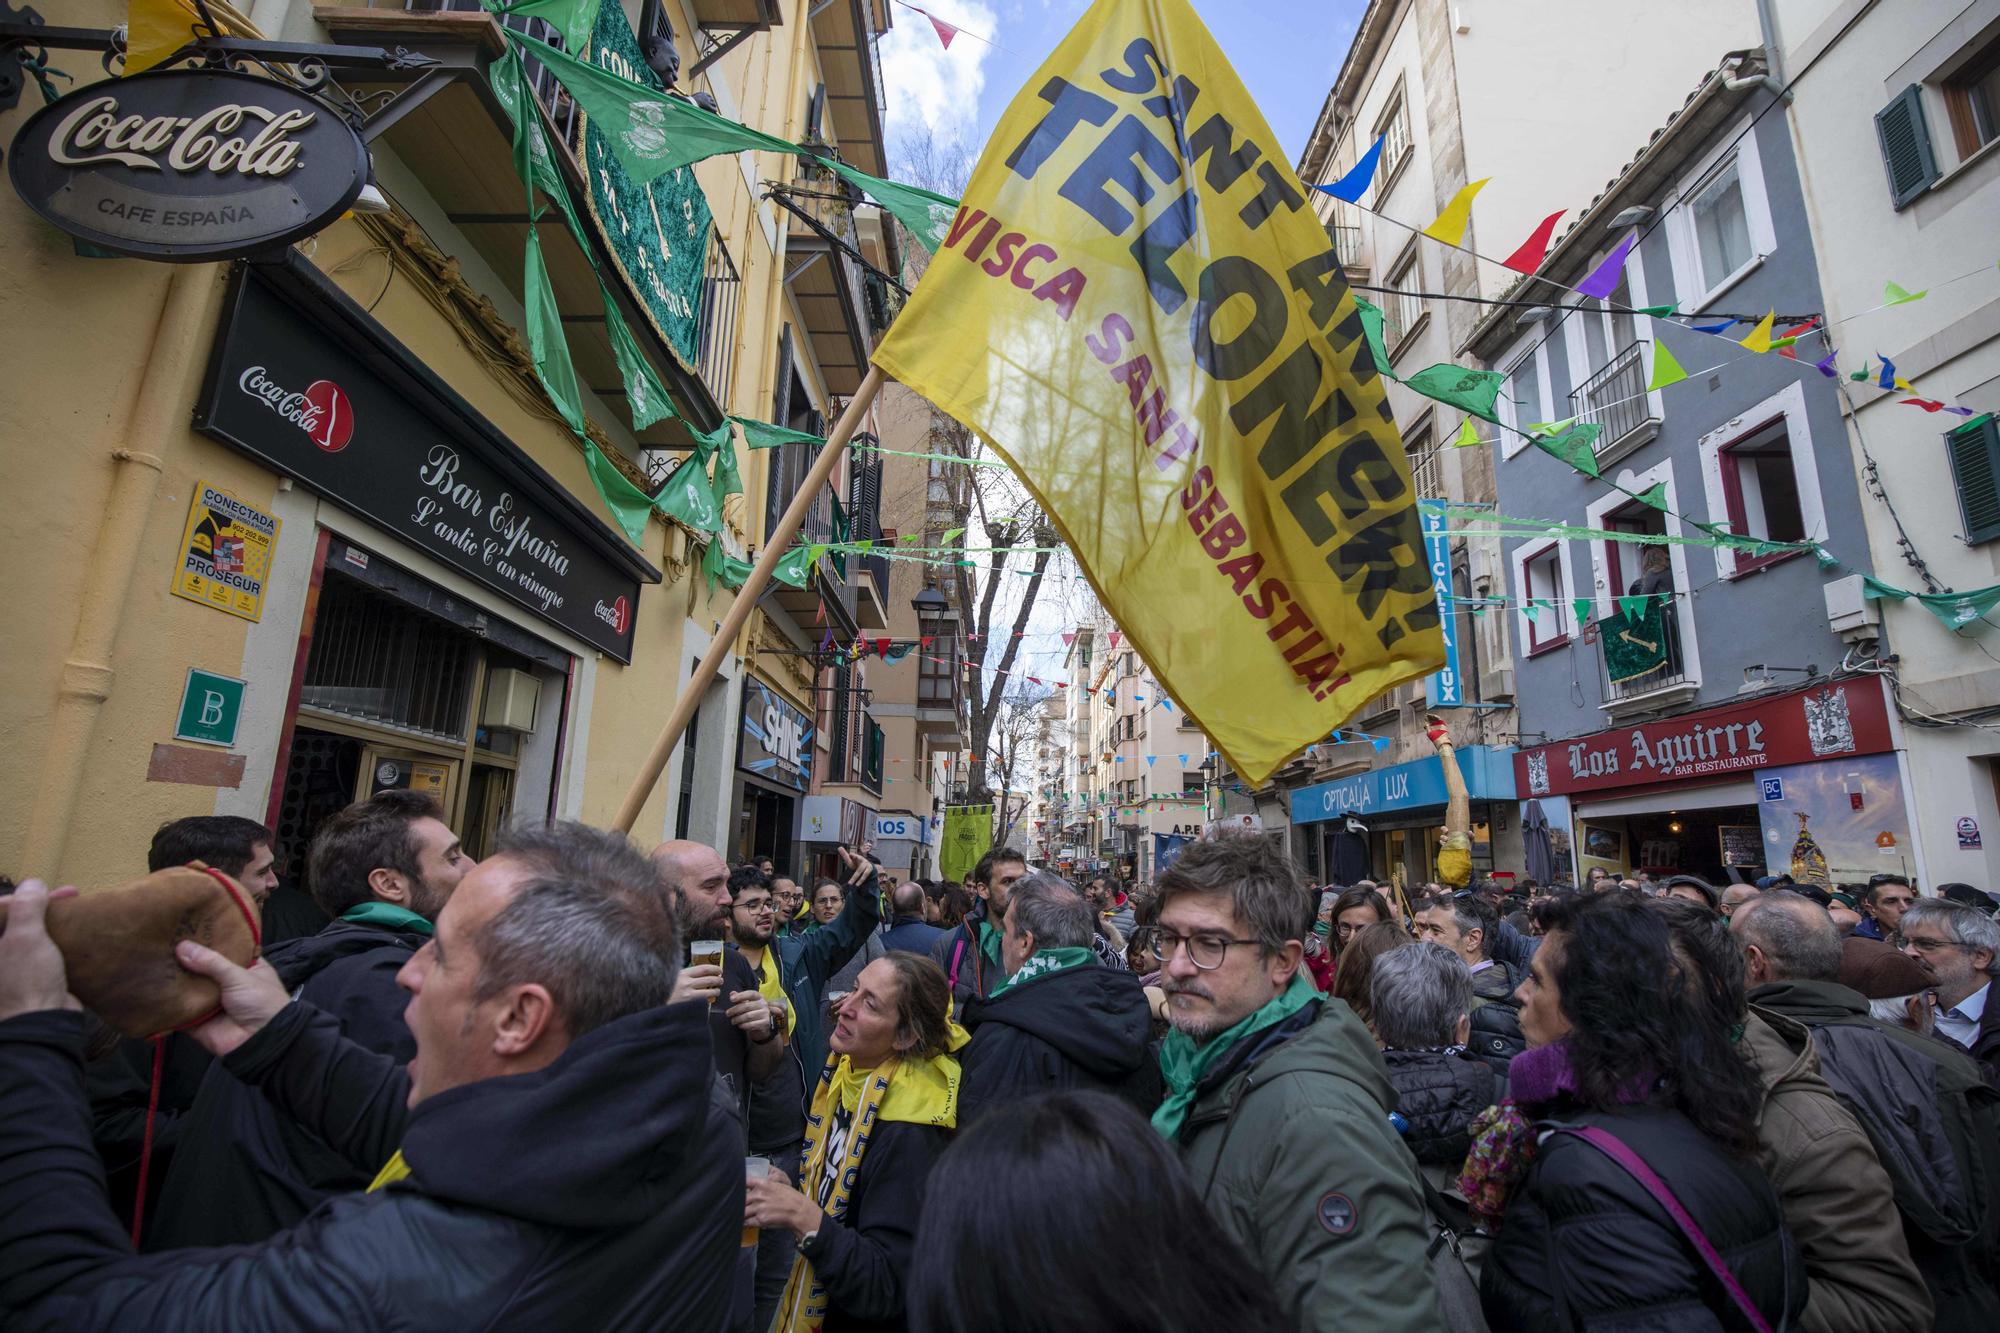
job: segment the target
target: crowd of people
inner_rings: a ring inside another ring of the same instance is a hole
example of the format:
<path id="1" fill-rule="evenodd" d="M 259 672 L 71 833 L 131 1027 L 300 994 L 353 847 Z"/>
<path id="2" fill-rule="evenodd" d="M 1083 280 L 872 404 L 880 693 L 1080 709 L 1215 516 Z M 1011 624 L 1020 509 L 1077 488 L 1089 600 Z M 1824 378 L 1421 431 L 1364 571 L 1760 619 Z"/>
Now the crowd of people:
<path id="1" fill-rule="evenodd" d="M 182 819 L 158 831 L 148 869 L 200 862 L 231 875 L 262 909 L 262 955 L 247 969 L 189 939 L 173 946 L 178 967 L 215 983 L 220 1008 L 188 1031 L 122 1038 L 81 1008 L 44 921 L 57 891 L 31 879 L 6 898 L 0 946 L 0 1325 L 9 1328 L 662 1328 L 738 1333 L 1036 1330 L 1545 1329 L 2000 1329 L 2000 933 L 1990 897 L 1966 885 L 1922 894 L 1896 876 L 1853 887 L 1592 876 L 1582 886 L 1309 885 L 1274 840 L 1242 833 L 1191 843 L 1150 885 L 1068 880 L 996 848 L 962 884 L 896 880 L 861 846 L 800 874 L 680 840 L 644 852 L 622 836 L 570 823 L 514 828 L 476 864 L 428 797 L 388 791 L 328 819 L 307 851 L 305 885 L 279 885 L 274 835 L 248 819 Z"/>

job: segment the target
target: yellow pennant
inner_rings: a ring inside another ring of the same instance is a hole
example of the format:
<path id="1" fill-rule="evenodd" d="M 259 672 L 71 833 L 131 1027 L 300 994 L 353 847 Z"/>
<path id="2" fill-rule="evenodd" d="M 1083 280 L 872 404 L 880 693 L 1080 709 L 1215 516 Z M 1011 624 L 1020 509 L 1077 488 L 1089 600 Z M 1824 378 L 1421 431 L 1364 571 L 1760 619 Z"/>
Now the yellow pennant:
<path id="1" fill-rule="evenodd" d="M 1467 229 L 1473 200 L 1490 178 L 1484 178 L 1472 182 L 1461 188 L 1437 218 L 1423 230 L 1423 234 L 1453 246 L 1460 243 Z"/>
<path id="2" fill-rule="evenodd" d="M 127 26 L 127 52 L 124 67 L 124 74 L 138 73 L 159 64 L 193 39 L 196 26 L 202 21 L 190 0 L 129 0 Z"/>
<path id="3" fill-rule="evenodd" d="M 1388 688 L 1436 669 L 1444 653 L 1404 452 L 1342 271 L 1279 142 L 1187 0 L 1097 0 L 1019 94 L 993 133 L 942 246 L 873 359 L 881 368 L 975 430 L 1012 465 L 1062 532 L 1100 598 L 1175 699 L 1248 782 L 1258 783 Z"/>
<path id="4" fill-rule="evenodd" d="M 1766 315 L 1741 342 L 1741 346 L 1755 353 L 1768 353 L 1772 346 L 1772 337 L 1775 314 L 1774 310 Z"/>

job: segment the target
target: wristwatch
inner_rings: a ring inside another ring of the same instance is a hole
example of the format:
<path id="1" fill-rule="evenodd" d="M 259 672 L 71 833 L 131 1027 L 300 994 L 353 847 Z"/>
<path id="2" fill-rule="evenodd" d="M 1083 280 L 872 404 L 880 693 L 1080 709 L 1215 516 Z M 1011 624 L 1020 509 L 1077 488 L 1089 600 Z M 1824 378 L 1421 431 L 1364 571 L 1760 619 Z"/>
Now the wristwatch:
<path id="1" fill-rule="evenodd" d="M 810 1246 L 815 1242 L 818 1235 L 818 1229 L 800 1235 L 795 1249 L 801 1254 L 805 1254 Z"/>

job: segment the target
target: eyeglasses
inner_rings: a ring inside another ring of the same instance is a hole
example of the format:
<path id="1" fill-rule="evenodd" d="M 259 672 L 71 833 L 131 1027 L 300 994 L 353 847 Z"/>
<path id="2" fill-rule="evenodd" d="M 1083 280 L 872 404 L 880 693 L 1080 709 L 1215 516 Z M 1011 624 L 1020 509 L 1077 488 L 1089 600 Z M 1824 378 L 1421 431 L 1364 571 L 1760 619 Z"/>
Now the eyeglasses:
<path id="1" fill-rule="evenodd" d="M 1911 937 L 1898 934 L 1895 938 L 1895 944 L 1898 949 L 1909 948 L 1925 954 L 1938 952 L 1948 948 L 1966 948 L 1971 946 L 1955 941 L 1920 937 Z"/>
<path id="2" fill-rule="evenodd" d="M 1215 970 L 1225 962 L 1227 948 L 1233 945 L 1252 945 L 1259 942 L 1253 939 L 1238 939 L 1213 935 L 1184 936 L 1161 929 L 1155 936 L 1156 951 L 1163 968 L 1170 963 L 1182 945 L 1186 946 L 1190 960 L 1199 970 Z"/>

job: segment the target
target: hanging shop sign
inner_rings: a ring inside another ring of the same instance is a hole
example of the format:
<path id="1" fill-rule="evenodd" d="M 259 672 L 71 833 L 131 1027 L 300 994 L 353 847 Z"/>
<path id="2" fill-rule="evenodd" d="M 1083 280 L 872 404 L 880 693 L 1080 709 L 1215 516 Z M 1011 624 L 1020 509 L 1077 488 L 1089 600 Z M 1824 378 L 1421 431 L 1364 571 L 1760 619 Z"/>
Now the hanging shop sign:
<path id="1" fill-rule="evenodd" d="M 581 143 L 587 181 L 586 205 L 617 264 L 657 332 L 690 368 L 697 362 L 703 282 L 712 214 L 691 167 L 678 168 L 644 184 L 633 179 L 606 140 L 617 128 L 603 129 L 586 114 L 582 115 Z M 586 59 L 612 75 L 664 91 L 657 75 L 646 63 L 621 5 L 609 4 L 600 7 Z"/>
<path id="2" fill-rule="evenodd" d="M 1291 819 L 1293 823 L 1322 822 L 1351 814 L 1366 815 L 1443 806 L 1449 800 L 1440 759 L 1433 757 L 1355 774 L 1291 793 Z M 1513 801 L 1516 797 L 1511 748 L 1468 746 L 1455 752 L 1471 799 L 1485 801 Z"/>
<path id="3" fill-rule="evenodd" d="M 802 792 L 810 786 L 814 730 L 811 718 L 772 690 L 767 683 L 750 676 L 744 686 L 738 760 L 739 768 L 770 782 Z"/>
<path id="4" fill-rule="evenodd" d="M 202 481 L 197 481 L 179 549 L 180 558 L 171 586 L 172 593 L 253 622 L 260 620 L 267 577 L 280 526 L 278 518 Z"/>
<path id="5" fill-rule="evenodd" d="M 630 662 L 640 577 L 657 582 L 658 572 L 627 550 L 619 537 L 303 260 L 272 272 L 246 265 L 237 276 L 197 413 L 195 426 L 274 467 L 622 662 Z"/>
<path id="6" fill-rule="evenodd" d="M 1523 797 L 1641 786 L 1664 782 L 1709 780 L 1739 773 L 1851 755 L 1879 753 L 1893 748 L 1881 686 L 1874 679 L 1856 678 L 1741 704 L 1521 750 L 1515 755 L 1516 777 Z"/>
<path id="7" fill-rule="evenodd" d="M 1425 691 L 1431 707 L 1456 707 L 1464 704 L 1463 681 L 1459 671 L 1458 628 L 1453 601 L 1449 536 L 1444 501 L 1418 500 L 1418 509 L 1428 568 L 1437 603 L 1445 657 L 1440 669 L 1425 679 Z"/>
<path id="8" fill-rule="evenodd" d="M 834 796 L 807 796 L 800 803 L 801 807 L 798 837 L 801 841 L 819 843 L 839 843 L 857 849 L 867 840 L 873 826 L 874 812 L 850 799 Z"/>
<path id="9" fill-rule="evenodd" d="M 77 238 L 120 255 L 172 262 L 204 262 L 275 251 L 322 230 L 350 207 L 369 178 L 369 153 L 356 131 L 323 103 L 280 82 L 238 73 L 205 69 L 158 71 L 91 83 L 43 107 L 23 124 L 8 154 L 9 176 L 24 201 L 50 223 Z"/>

